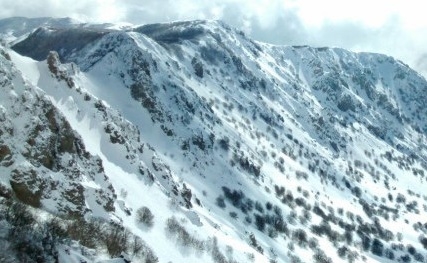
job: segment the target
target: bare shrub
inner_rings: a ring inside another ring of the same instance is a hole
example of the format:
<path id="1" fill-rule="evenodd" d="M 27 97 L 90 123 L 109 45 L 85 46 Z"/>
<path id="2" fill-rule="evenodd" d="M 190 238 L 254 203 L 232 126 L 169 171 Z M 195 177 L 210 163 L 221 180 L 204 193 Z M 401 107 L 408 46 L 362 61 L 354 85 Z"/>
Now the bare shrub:
<path id="1" fill-rule="evenodd" d="M 292 232 L 292 240 L 294 240 L 299 247 L 305 248 L 308 242 L 308 238 L 306 233 L 305 230 L 301 229 L 298 229 Z"/>
<path id="2" fill-rule="evenodd" d="M 148 207 L 143 206 L 136 211 L 136 219 L 138 223 L 140 223 L 146 227 L 149 228 L 153 227 L 154 223 L 154 216 L 151 211 Z"/>
<path id="3" fill-rule="evenodd" d="M 323 251 L 319 250 L 317 250 L 313 256 L 313 259 L 315 263 L 332 263 L 332 259 L 328 257 L 327 256 Z"/>
<path id="4" fill-rule="evenodd" d="M 103 231 L 103 240 L 105 245 L 107 249 L 108 254 L 112 257 L 116 257 L 120 256 L 121 253 L 128 250 L 130 242 L 130 237 L 131 233 L 123 227 L 119 225 L 115 224 L 111 224 L 109 228 Z"/>
<path id="5" fill-rule="evenodd" d="M 181 245 L 184 247 L 191 247 L 197 250 L 198 251 L 203 251 L 205 248 L 205 242 L 202 241 L 197 239 L 191 235 L 190 234 L 185 228 L 185 227 L 181 225 L 175 217 L 172 217 L 167 220 L 166 227 L 166 229 L 167 233 L 171 235 L 179 245 Z"/>
<path id="6" fill-rule="evenodd" d="M 149 263 L 154 263 L 158 262 L 158 258 L 157 257 L 152 250 L 142 239 L 137 236 L 133 236 L 133 238 L 130 243 L 129 249 L 129 253 L 135 257 L 137 257 L 143 260 L 142 262 Z"/>

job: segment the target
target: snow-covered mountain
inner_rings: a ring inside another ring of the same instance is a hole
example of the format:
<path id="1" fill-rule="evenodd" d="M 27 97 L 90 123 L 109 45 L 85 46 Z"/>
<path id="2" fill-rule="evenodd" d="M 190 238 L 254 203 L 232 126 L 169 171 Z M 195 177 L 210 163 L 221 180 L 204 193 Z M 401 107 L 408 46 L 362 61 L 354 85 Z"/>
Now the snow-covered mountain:
<path id="1" fill-rule="evenodd" d="M 27 211 L 39 225 L 51 225 L 54 216 L 58 231 L 39 231 L 40 240 L 49 239 L 49 252 L 39 252 L 44 261 L 75 262 L 123 262 L 123 259 L 106 260 L 124 253 L 135 262 L 427 262 L 427 173 L 427 81 L 403 63 L 385 55 L 368 53 L 355 53 L 336 48 L 316 48 L 305 46 L 275 46 L 250 40 L 245 34 L 218 21 L 191 21 L 121 28 L 113 25 L 80 24 L 70 20 L 12 18 L 0 21 L 0 33 L 3 37 L 0 60 L 0 122 L 0 183 L 1 209 L 9 212 L 20 202 L 33 207 Z M 0 240 L 10 254 L 2 258 L 6 262 L 20 256 L 17 243 L 29 247 L 45 244 L 16 236 L 14 216 L 2 216 Z M 30 248 L 21 254 L 36 255 Z"/>

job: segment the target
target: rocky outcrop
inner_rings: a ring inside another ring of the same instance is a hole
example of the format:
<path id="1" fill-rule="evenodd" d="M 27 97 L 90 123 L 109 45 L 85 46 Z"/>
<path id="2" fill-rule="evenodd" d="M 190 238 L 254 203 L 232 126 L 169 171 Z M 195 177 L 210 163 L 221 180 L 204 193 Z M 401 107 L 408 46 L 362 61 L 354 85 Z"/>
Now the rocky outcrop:
<path id="1" fill-rule="evenodd" d="M 0 165 L 3 169 L 1 181 L 5 187 L 9 186 L 14 196 L 22 202 L 34 207 L 43 208 L 60 215 L 78 217 L 91 213 L 92 209 L 102 210 L 106 213 L 114 211 L 115 192 L 104 172 L 102 161 L 97 157 L 92 155 L 87 152 L 80 136 L 73 130 L 64 116 L 60 114 L 48 97 L 25 81 L 12 63 L 4 56 L 0 58 L 2 64 L 3 78 L 9 80 L 0 89 L 1 116 L 0 121 Z M 72 87 L 72 79 L 59 61 L 57 54 L 51 53 L 48 58 L 49 68 L 59 82 L 64 80 Z M 88 181 L 97 186 L 95 188 L 82 184 L 83 181 Z M 87 198 L 96 200 L 96 202 L 88 202 Z"/>

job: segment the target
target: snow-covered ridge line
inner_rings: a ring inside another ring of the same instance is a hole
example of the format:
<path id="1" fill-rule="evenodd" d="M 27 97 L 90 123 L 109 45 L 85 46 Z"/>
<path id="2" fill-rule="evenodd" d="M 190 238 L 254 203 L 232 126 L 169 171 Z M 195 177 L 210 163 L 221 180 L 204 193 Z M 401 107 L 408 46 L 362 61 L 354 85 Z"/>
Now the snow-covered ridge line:
<path id="1" fill-rule="evenodd" d="M 43 61 L 36 62 L 12 52 L 14 61 L 28 80 L 48 95 L 52 103 L 80 136 L 88 152 L 99 157 L 117 196 L 111 217 L 147 242 L 152 247 L 160 262 L 176 261 L 205 262 L 361 262 L 426 261 L 427 230 L 423 216 L 427 211 L 425 184 L 427 162 L 426 81 L 406 65 L 385 55 L 366 53 L 355 53 L 337 48 L 274 46 L 253 41 L 240 32 L 218 21 L 186 21 L 142 26 L 134 29 L 111 30 L 101 26 L 81 27 L 74 25 L 35 31 L 12 48 L 23 54 Z M 146 212 L 154 220 L 147 226 L 138 221 L 139 215 Z M 69 32 L 67 45 L 55 40 Z M 81 185 L 95 188 L 93 183 L 83 178 Z"/>

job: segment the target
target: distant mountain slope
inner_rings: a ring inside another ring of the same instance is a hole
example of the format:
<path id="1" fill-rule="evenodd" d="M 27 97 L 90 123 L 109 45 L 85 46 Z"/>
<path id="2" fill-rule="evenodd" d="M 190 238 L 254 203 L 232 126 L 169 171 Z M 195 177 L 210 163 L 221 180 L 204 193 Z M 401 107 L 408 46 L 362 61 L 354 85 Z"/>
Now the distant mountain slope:
<path id="1" fill-rule="evenodd" d="M 106 182 L 111 182 L 112 187 L 104 186 L 113 193 L 114 209 L 87 211 L 86 218 L 111 218 L 147 243 L 161 262 L 249 262 L 425 262 L 427 258 L 427 224 L 424 217 L 427 212 L 426 178 L 427 162 L 427 81 L 403 63 L 385 55 L 368 53 L 355 53 L 336 48 L 316 48 L 305 46 L 275 46 L 257 42 L 219 21 L 185 21 L 173 23 L 147 25 L 124 30 L 112 29 L 111 25 L 83 25 L 68 23 L 38 28 L 18 42 L 12 42 L 11 60 L 33 86 L 30 90 L 45 95 L 63 120 L 57 124 L 78 139 L 92 157 L 102 160 Z M 139 214 L 147 210 L 155 216 L 151 225 L 141 226 Z M 10 179 L 2 181 L 13 197 L 20 198 Z M 44 153 L 35 161 L 43 166 L 43 158 L 59 151 L 60 145 Z M 91 185 L 84 180 L 90 169 L 79 169 L 81 186 Z M 67 167 L 55 166 L 55 173 L 67 175 Z M 2 168 L 7 179 L 13 175 L 9 168 Z M 14 137 L 1 134 L 2 141 L 10 141 Z M 38 112 L 36 105 L 28 104 L 32 112 Z M 3 108 L 14 103 L 2 100 Z M 9 123 L 21 122 L 9 116 Z M 62 203 L 56 199 L 53 208 Z M 55 213 L 59 211 L 38 206 Z"/>

